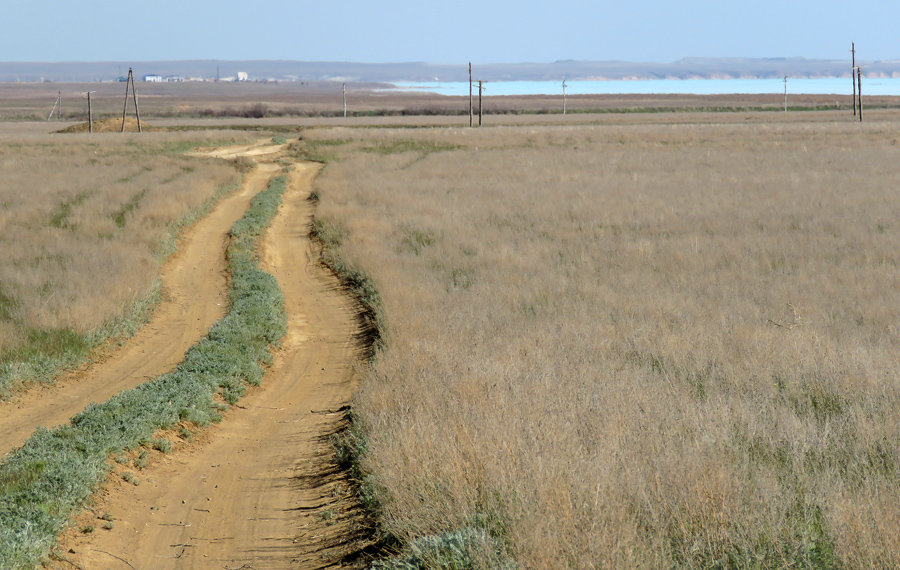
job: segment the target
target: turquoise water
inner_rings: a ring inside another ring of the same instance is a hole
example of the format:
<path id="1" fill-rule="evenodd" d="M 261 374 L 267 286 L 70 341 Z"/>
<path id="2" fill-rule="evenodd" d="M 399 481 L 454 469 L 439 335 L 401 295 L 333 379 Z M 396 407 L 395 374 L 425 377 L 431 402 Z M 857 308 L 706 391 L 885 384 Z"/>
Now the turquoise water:
<path id="1" fill-rule="evenodd" d="M 785 85 L 782 79 L 689 79 L 685 80 L 566 81 L 566 93 L 571 95 L 582 94 L 732 94 L 784 94 Z M 562 82 L 530 81 L 487 82 L 485 95 L 541 95 L 562 94 Z M 787 86 L 788 94 L 833 94 L 850 95 L 852 91 L 851 78 L 788 79 Z M 469 89 L 468 82 L 422 82 L 418 83 L 396 83 L 398 89 L 430 92 L 445 95 L 468 95 Z M 900 95 L 900 78 L 863 78 L 862 95 Z M 473 89 L 477 95 L 477 83 Z"/>

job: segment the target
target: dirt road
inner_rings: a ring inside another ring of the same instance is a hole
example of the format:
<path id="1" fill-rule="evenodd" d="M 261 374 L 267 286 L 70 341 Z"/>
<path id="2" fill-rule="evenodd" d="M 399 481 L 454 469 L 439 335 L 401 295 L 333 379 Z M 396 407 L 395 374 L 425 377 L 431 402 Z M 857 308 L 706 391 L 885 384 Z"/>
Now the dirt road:
<path id="1" fill-rule="evenodd" d="M 354 548 L 346 538 L 353 535 L 353 504 L 348 484 L 332 467 L 329 435 L 339 427 L 357 379 L 352 366 L 358 361 L 353 304 L 339 288 L 338 280 L 316 263 L 317 256 L 307 237 L 312 211 L 307 199 L 318 167 L 310 164 L 296 164 L 281 210 L 264 238 L 263 267 L 276 277 L 283 291 L 288 315 L 288 333 L 260 387 L 251 390 L 220 424 L 208 429 L 193 443 L 165 456 L 154 451 L 155 460 L 143 470 L 120 465 L 94 506 L 63 539 L 61 552 L 67 561 L 58 562 L 56 568 L 109 569 L 291 569 L 322 568 L 337 563 L 341 555 Z M 89 525 L 96 529 L 89 534 L 80 531 Z M 124 481 L 123 476 L 139 482 L 139 486 Z"/>
<path id="2" fill-rule="evenodd" d="M 221 200 L 209 215 L 199 221 L 182 236 L 177 253 L 164 265 L 161 275 L 163 300 L 148 323 L 125 346 L 106 355 L 101 362 L 83 367 L 60 378 L 54 386 L 36 386 L 12 399 L 0 403 L 0 456 L 5 455 L 14 447 L 19 446 L 40 426 L 51 427 L 65 423 L 92 402 L 102 402 L 118 392 L 135 387 L 148 379 L 173 369 L 183 358 L 185 351 L 205 335 L 211 326 L 223 316 L 226 308 L 227 283 L 224 250 L 226 237 L 233 223 L 243 216 L 253 195 L 264 189 L 268 180 L 277 169 L 276 165 L 264 165 L 246 176 L 241 190 Z"/>

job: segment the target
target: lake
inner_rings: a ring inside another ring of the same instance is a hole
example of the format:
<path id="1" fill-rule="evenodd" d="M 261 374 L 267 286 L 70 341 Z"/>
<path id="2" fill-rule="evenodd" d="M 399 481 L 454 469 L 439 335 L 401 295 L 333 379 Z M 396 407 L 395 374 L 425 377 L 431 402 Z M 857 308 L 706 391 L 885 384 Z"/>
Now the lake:
<path id="1" fill-rule="evenodd" d="M 783 79 L 665 79 L 655 80 L 566 81 L 566 93 L 571 95 L 586 94 L 697 94 L 701 95 L 724 94 L 784 94 L 785 86 Z M 485 83 L 485 95 L 541 95 L 562 94 L 562 82 L 532 81 L 499 81 Z M 787 79 L 787 94 L 835 94 L 848 95 L 852 94 L 851 78 Z M 423 91 L 445 95 L 468 95 L 468 82 L 420 82 L 416 83 L 395 83 L 398 90 Z M 862 95 L 900 95 L 900 78 L 862 78 Z M 472 92 L 477 95 L 477 82 Z"/>

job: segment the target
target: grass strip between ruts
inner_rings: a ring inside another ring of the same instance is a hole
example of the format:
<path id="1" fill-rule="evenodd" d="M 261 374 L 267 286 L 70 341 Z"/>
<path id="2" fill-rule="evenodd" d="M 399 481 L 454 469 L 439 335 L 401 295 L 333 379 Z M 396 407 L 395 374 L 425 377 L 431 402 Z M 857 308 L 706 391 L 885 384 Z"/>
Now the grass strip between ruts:
<path id="1" fill-rule="evenodd" d="M 285 176 L 271 180 L 269 187 L 254 198 L 246 215 L 232 227 L 230 244 L 227 254 L 232 277 L 229 313 L 212 327 L 206 338 L 187 351 L 184 361 L 175 370 L 115 396 L 102 404 L 92 404 L 72 419 L 70 424 L 51 429 L 39 428 L 30 439 L 0 462 L 0 568 L 7 570 L 32 569 L 46 556 L 73 514 L 85 503 L 107 476 L 109 455 L 146 443 L 157 430 L 170 428 L 183 419 L 201 426 L 220 418 L 214 397 L 218 393 L 229 403 L 238 402 L 249 384 L 258 385 L 263 375 L 262 364 L 271 362 L 270 348 L 286 333 L 286 316 L 282 292 L 274 277 L 258 268 L 256 238 L 269 224 L 278 210 L 286 185 Z"/>

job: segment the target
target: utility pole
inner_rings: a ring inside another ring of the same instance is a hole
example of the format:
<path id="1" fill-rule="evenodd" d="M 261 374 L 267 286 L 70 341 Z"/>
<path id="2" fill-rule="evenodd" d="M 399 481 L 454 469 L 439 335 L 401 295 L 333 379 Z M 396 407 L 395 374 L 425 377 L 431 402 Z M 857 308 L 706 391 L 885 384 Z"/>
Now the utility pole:
<path id="1" fill-rule="evenodd" d="M 563 115 L 567 114 L 566 113 L 566 82 L 565 77 L 562 83 L 563 95 L 564 102 L 563 111 Z"/>
<path id="2" fill-rule="evenodd" d="M 126 82 L 126 90 L 123 111 L 122 125 L 121 132 L 124 133 L 126 124 L 125 125 L 126 118 L 128 98 L 129 85 L 131 86 L 137 121 L 138 131 L 142 133 L 142 128 L 140 119 L 136 88 L 134 84 L 134 80 L 132 68 L 129 68 L 128 75 Z"/>
<path id="3" fill-rule="evenodd" d="M 861 96 L 861 78 L 862 76 L 861 67 L 857 67 L 857 91 L 858 95 L 859 115 L 859 121 L 863 123 L 863 110 Z"/>
<path id="4" fill-rule="evenodd" d="M 92 112 L 91 93 L 96 92 L 94 91 L 83 92 L 82 95 L 87 97 L 88 107 L 89 133 L 93 133 L 92 118 Z"/>
<path id="5" fill-rule="evenodd" d="M 853 115 L 856 116 L 857 112 L 857 88 L 855 74 L 856 69 L 855 56 L 855 42 L 850 43 L 852 47 L 851 51 L 852 55 L 851 81 L 853 88 Z"/>
<path id="6" fill-rule="evenodd" d="M 784 111 L 786 114 L 787 110 L 787 82 L 788 78 L 786 75 L 784 78 L 784 86 L 785 84 L 784 91 Z"/>
<path id="7" fill-rule="evenodd" d="M 468 66 L 469 74 L 469 126 L 472 127 L 473 125 L 473 101 L 472 78 L 472 65 L 470 61 Z"/>
<path id="8" fill-rule="evenodd" d="M 51 120 L 54 113 L 57 109 L 57 106 L 61 106 L 61 91 L 60 91 L 52 109 L 48 117 L 47 121 Z M 58 120 L 61 120 L 59 119 L 59 115 L 58 114 Z"/>
<path id="9" fill-rule="evenodd" d="M 869 66 L 856 66 L 853 68 L 853 72 L 856 89 L 856 94 L 854 108 L 855 112 L 858 105 L 859 116 L 859 120 L 861 123 L 863 119 L 862 114 L 862 102 L 861 98 L 862 96 L 861 89 L 862 69 Z"/>
<path id="10" fill-rule="evenodd" d="M 486 83 L 486 81 L 478 80 L 479 90 L 478 100 L 479 112 L 479 120 L 478 124 L 480 128 L 483 123 L 483 101 L 482 97 L 484 86 L 483 88 L 483 83 Z"/>
<path id="11" fill-rule="evenodd" d="M 347 114 L 347 110 L 346 89 L 346 83 L 343 83 L 342 87 L 343 103 L 343 117 L 346 118 Z"/>
<path id="12" fill-rule="evenodd" d="M 135 87 L 133 76 L 132 79 L 132 91 L 135 110 L 138 128 L 138 132 L 142 132 L 142 126 L 139 111 L 138 96 L 136 90 L 136 85 Z"/>

